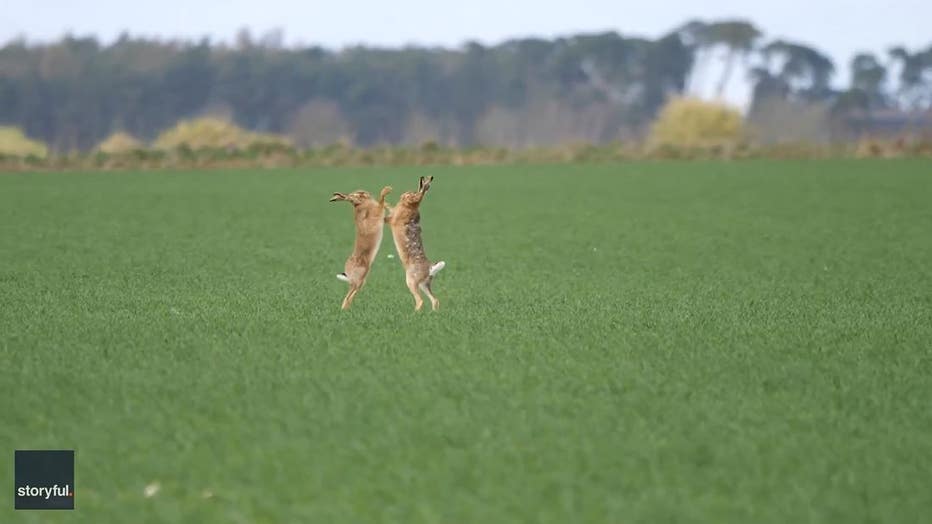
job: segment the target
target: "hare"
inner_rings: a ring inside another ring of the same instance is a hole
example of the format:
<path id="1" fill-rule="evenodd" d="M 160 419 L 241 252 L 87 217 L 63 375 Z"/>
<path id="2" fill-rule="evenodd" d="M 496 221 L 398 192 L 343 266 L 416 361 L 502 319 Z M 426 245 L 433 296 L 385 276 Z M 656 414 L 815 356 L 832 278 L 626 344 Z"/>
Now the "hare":
<path id="1" fill-rule="evenodd" d="M 329 202 L 342 201 L 347 201 L 353 204 L 356 229 L 356 234 L 354 250 L 345 263 L 345 271 L 337 275 L 337 278 L 349 284 L 349 290 L 342 303 L 342 310 L 349 309 L 354 297 L 364 285 L 372 264 L 378 252 L 383 235 L 383 222 L 386 208 L 385 198 L 393 188 L 386 186 L 381 191 L 378 201 L 374 200 L 368 192 L 360 190 L 348 194 L 334 193 Z"/>
<path id="2" fill-rule="evenodd" d="M 395 208 L 389 208 L 389 214 L 384 220 L 390 225 L 398 254 L 405 271 L 407 287 L 414 297 L 416 312 L 422 308 L 423 301 L 417 289 L 424 292 L 431 301 L 432 310 L 439 309 L 439 300 L 432 294 L 431 285 L 433 277 L 446 265 L 443 260 L 431 265 L 425 254 L 422 241 L 419 206 L 433 179 L 432 177 L 420 177 L 418 192 L 404 192 Z"/>

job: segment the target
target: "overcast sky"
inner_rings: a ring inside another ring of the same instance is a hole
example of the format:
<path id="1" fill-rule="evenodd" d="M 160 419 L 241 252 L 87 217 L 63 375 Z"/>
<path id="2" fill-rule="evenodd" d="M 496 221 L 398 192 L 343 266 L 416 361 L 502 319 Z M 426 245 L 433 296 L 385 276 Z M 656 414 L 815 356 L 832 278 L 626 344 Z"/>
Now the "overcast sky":
<path id="1" fill-rule="evenodd" d="M 461 0 L 454 2 L 419 0 L 304 0 L 163 0 L 156 2 L 136 2 L 125 0 L 0 0 L 0 41 L 4 42 L 21 35 L 30 40 L 51 40 L 69 32 L 80 35 L 94 34 L 109 41 L 125 30 L 135 35 L 194 38 L 207 35 L 216 40 L 231 40 L 239 28 L 248 27 L 257 35 L 276 27 L 284 30 L 286 44 L 318 44 L 333 48 L 360 43 L 391 46 L 410 44 L 455 46 L 471 38 L 488 44 L 519 36 L 552 36 L 595 31 L 615 30 L 626 35 L 658 36 L 691 18 L 713 19 L 739 17 L 752 20 L 771 37 L 789 38 L 813 45 L 828 53 L 844 71 L 853 53 L 863 50 L 883 51 L 891 45 L 900 43 L 911 48 L 932 45 L 932 0 L 637 0 L 578 0 L 557 2 L 545 0 Z"/>

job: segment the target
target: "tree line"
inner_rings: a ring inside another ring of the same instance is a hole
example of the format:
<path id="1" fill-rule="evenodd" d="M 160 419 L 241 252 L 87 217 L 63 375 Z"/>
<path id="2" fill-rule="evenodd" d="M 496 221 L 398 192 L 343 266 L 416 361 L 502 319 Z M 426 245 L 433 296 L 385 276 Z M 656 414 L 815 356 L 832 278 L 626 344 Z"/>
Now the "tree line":
<path id="1" fill-rule="evenodd" d="M 272 32 L 257 39 L 244 30 L 231 45 L 201 41 L 161 41 L 124 35 L 106 45 L 93 37 L 67 36 L 53 43 L 33 44 L 19 38 L 0 47 L 0 124 L 15 125 L 59 151 L 88 150 L 117 130 L 148 141 L 181 119 L 202 115 L 221 116 L 253 131 L 287 134 L 301 147 L 345 141 L 360 145 L 435 142 L 463 146 L 480 144 L 522 147 L 573 141 L 604 142 L 640 135 L 669 97 L 684 94 L 698 75 L 707 74 L 716 56 L 725 59 L 716 83 L 719 95 L 737 73 L 753 84 L 752 118 L 774 102 L 819 106 L 837 122 L 846 115 L 888 110 L 917 113 L 932 108 L 932 47 L 916 50 L 894 47 L 881 53 L 863 52 L 847 64 L 836 64 L 818 49 L 793 41 L 769 40 L 750 21 L 730 20 L 712 22 L 692 21 L 656 39 L 628 37 L 612 32 L 551 39 L 523 38 L 487 47 L 473 41 L 455 49 L 415 47 L 388 49 L 362 46 L 336 50 L 313 47 L 283 47 L 280 34 Z M 840 66 L 851 68 L 851 84 L 837 90 L 831 83 Z"/>

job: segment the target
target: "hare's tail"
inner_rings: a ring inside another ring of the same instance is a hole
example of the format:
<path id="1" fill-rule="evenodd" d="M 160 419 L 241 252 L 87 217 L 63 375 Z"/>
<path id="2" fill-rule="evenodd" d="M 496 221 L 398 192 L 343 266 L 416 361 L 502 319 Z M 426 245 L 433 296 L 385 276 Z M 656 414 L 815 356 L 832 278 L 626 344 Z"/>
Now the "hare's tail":
<path id="1" fill-rule="evenodd" d="M 430 266 L 429 271 L 429 275 L 432 276 L 436 275 L 437 273 L 445 267 L 445 263 L 444 261 L 440 261 Z"/>
<path id="2" fill-rule="evenodd" d="M 345 273 L 341 273 L 336 275 L 336 278 L 340 280 L 345 282 L 349 282 L 349 279 Z"/>

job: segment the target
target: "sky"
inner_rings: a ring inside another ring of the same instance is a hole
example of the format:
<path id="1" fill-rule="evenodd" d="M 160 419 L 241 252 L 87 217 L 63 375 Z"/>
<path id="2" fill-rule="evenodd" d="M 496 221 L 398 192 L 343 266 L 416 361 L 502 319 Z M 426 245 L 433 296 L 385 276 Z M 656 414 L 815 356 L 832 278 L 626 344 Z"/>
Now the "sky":
<path id="1" fill-rule="evenodd" d="M 213 40 L 232 41 L 239 28 L 248 27 L 255 36 L 276 28 L 283 30 L 286 45 L 313 44 L 334 48 L 357 44 L 397 46 L 409 44 L 455 46 L 472 39 L 489 45 L 511 38 L 528 36 L 551 37 L 578 33 L 614 30 L 624 35 L 656 37 L 690 19 L 742 18 L 751 20 L 770 38 L 787 38 L 815 46 L 832 57 L 841 70 L 837 81 L 845 82 L 847 64 L 855 53 L 865 50 L 883 52 L 894 43 L 913 48 L 932 46 L 932 0 L 579 0 L 558 2 L 546 0 L 461 0 L 454 2 L 419 0 L 162 0 L 158 2 L 134 2 L 126 0 L 0 0 L 0 44 L 22 35 L 29 41 L 50 41 L 68 33 L 84 36 L 94 34 L 108 42 L 124 31 L 134 35 L 167 38 L 199 38 L 207 35 Z M 746 83 L 738 74 L 729 88 L 729 98 L 741 103 L 748 96 Z"/>

